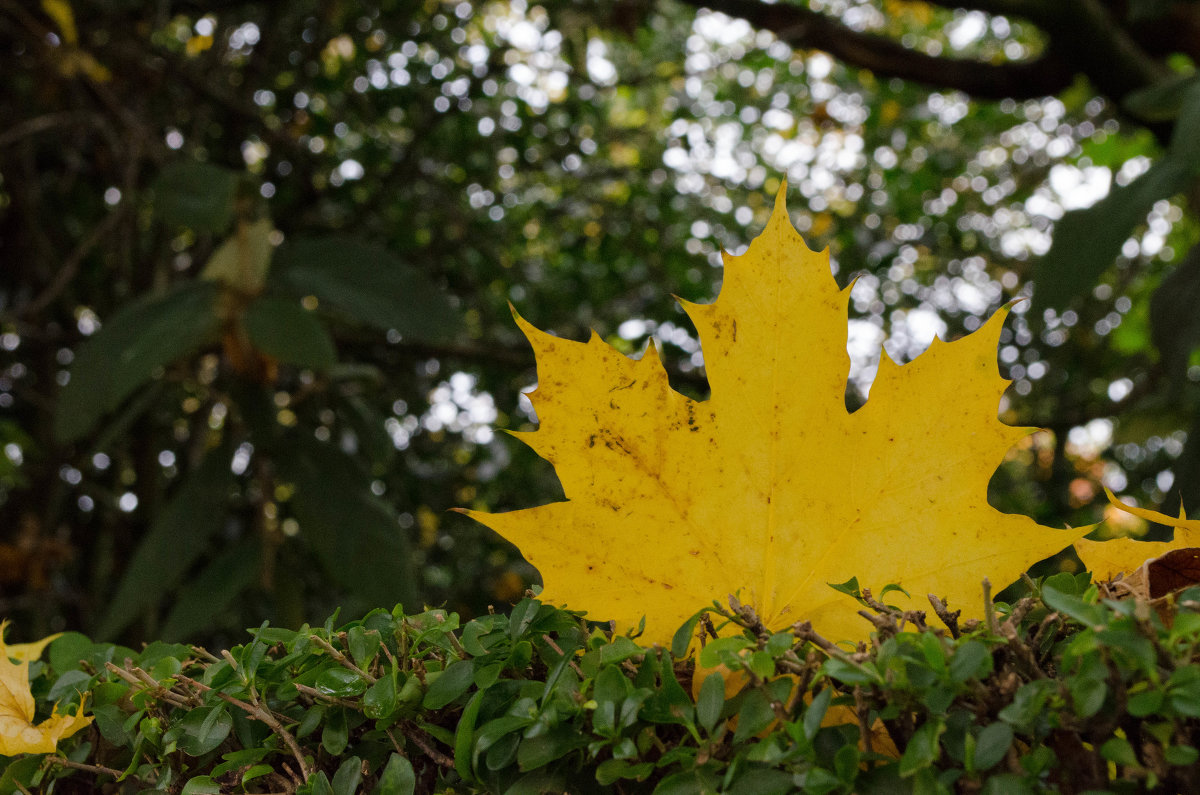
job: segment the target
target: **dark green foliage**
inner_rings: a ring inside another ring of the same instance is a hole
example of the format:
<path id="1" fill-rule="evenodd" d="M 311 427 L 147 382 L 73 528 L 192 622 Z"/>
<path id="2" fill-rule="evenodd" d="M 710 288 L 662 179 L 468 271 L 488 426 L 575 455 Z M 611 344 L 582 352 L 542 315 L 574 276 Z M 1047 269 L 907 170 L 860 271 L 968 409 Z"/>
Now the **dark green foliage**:
<path id="1" fill-rule="evenodd" d="M 31 672 L 41 711 L 57 700 L 74 703 L 84 689 L 95 726 L 63 743 L 58 756 L 12 759 L 3 770 L 0 790 L 54 786 L 56 792 L 116 791 L 115 777 L 142 791 L 335 793 L 536 792 L 772 793 L 1198 791 L 1197 744 L 1200 740 L 1200 587 L 1178 595 L 1169 626 L 1147 602 L 1113 599 L 1109 587 L 1091 585 L 1086 576 L 1060 575 L 1012 605 L 989 605 L 990 624 L 965 620 L 934 603 L 943 627 L 927 625 L 925 613 L 889 608 L 861 591 L 875 630 L 870 644 L 833 645 L 802 622 L 783 632 L 767 632 L 748 607 L 712 608 L 704 624 L 725 637 L 705 643 L 698 663 L 740 669 L 746 686 L 727 700 L 723 675 L 711 672 L 693 689 L 694 662 L 605 632 L 572 613 L 526 598 L 508 615 L 488 615 L 462 625 L 453 612 L 377 610 L 349 624 L 287 630 L 263 625 L 249 643 L 215 655 L 196 647 L 155 642 L 139 653 L 70 634 L 58 639 Z"/>

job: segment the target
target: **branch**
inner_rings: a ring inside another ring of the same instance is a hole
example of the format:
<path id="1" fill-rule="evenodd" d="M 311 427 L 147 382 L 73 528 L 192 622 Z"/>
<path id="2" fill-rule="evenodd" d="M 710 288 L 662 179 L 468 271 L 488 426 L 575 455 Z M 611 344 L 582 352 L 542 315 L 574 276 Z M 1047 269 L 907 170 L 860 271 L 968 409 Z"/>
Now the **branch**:
<path id="1" fill-rule="evenodd" d="M 1075 72 L 1055 51 L 1028 61 L 994 64 L 973 60 L 936 57 L 910 49 L 887 37 L 856 31 L 827 16 L 796 5 L 767 5 L 757 0 L 682 0 L 689 5 L 706 8 L 745 20 L 757 28 L 768 30 L 793 47 L 819 49 L 850 65 L 867 69 L 884 78 L 896 77 L 939 88 L 959 90 L 974 98 L 989 100 L 1005 98 L 1026 99 L 1056 94 L 1070 86 Z M 991 0 L 990 6 L 1013 6 L 1026 4 Z"/>

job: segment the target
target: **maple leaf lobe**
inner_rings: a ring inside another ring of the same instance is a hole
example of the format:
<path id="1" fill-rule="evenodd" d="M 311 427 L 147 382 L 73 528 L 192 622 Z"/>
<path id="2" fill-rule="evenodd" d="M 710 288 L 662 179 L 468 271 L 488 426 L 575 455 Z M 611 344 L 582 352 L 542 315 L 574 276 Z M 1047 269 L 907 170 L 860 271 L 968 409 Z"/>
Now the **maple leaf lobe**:
<path id="1" fill-rule="evenodd" d="M 804 619 L 832 638 L 862 637 L 869 629 L 853 600 L 827 586 L 853 578 L 876 587 L 895 582 L 915 594 L 935 593 L 968 610 L 978 602 L 982 578 L 1008 583 L 1033 563 L 1064 548 L 1089 530 L 1065 531 L 1039 526 L 1029 517 L 999 513 L 986 502 L 987 484 L 1009 446 L 1029 432 L 998 421 L 998 402 L 1009 382 L 999 377 L 995 351 L 1006 310 L 997 312 L 978 332 L 951 343 L 935 341 L 925 353 L 901 367 L 884 354 L 867 402 L 852 414 L 846 409 L 848 288 L 839 288 L 830 271 L 828 253 L 810 251 L 788 220 L 782 188 L 767 226 L 742 256 L 725 255 L 725 277 L 717 300 L 710 304 L 681 303 L 698 330 L 711 394 L 699 402 L 673 391 L 653 344 L 635 361 L 594 335 L 585 344 L 548 335 L 516 316 L 538 359 L 538 387 L 529 396 L 540 420 L 537 431 L 515 434 L 555 467 L 567 501 L 505 513 L 465 512 L 517 545 L 544 577 L 543 597 L 630 628 L 646 615 L 646 642 L 664 642 L 698 608 L 737 592 L 773 630 Z"/>

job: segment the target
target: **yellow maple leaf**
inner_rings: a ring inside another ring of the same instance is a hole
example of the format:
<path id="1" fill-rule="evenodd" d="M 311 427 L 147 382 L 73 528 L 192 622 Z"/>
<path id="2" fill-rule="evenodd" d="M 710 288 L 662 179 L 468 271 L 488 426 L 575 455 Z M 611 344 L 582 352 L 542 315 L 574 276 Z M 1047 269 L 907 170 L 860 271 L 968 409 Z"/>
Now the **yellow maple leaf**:
<path id="1" fill-rule="evenodd" d="M 0 621 L 0 755 L 11 756 L 27 753 L 53 753 L 59 740 L 70 736 L 91 723 L 92 717 L 84 717 L 81 706 L 74 716 L 59 713 L 56 705 L 53 716 L 34 726 L 35 704 L 30 688 L 28 673 L 30 661 L 37 658 L 48 643 L 58 636 L 54 635 L 34 643 L 9 646 L 2 639 L 7 623 Z"/>
<path id="2" fill-rule="evenodd" d="M 1190 548 L 1200 548 L 1200 520 L 1188 520 L 1182 509 L 1179 518 L 1171 517 L 1156 511 L 1129 505 L 1120 501 L 1106 486 L 1105 491 L 1111 504 L 1118 509 L 1151 522 L 1164 524 L 1175 528 L 1173 540 L 1164 542 L 1146 541 L 1125 537 L 1120 537 L 1097 541 L 1084 538 L 1075 542 L 1075 549 L 1086 569 L 1099 579 L 1110 579 L 1120 574 L 1131 574 L 1148 560 L 1152 560 L 1174 550 Z"/>
<path id="3" fill-rule="evenodd" d="M 1066 531 L 1039 526 L 1029 517 L 1001 513 L 987 503 L 987 483 L 1009 447 L 1030 431 L 1000 423 L 997 404 L 1008 382 L 999 377 L 996 349 L 1006 309 L 975 333 L 951 344 L 938 341 L 912 363 L 899 367 L 884 354 L 867 403 L 852 414 L 846 410 L 848 289 L 839 289 L 829 269 L 828 252 L 812 253 L 789 222 L 782 187 L 764 231 L 741 257 L 726 255 L 724 285 L 713 304 L 682 303 L 700 333 L 711 396 L 698 402 L 673 391 L 653 344 L 638 361 L 627 358 L 594 336 L 586 343 L 559 339 L 516 318 L 537 354 L 539 382 L 530 397 L 539 417 L 538 431 L 515 434 L 554 465 L 568 500 L 506 513 L 463 511 L 516 544 L 544 578 L 543 597 L 627 628 L 646 616 L 645 642 L 664 642 L 697 609 L 736 592 L 774 630 L 805 619 L 833 639 L 864 637 L 870 627 L 857 613 L 860 604 L 828 587 L 855 577 L 866 586 L 897 583 L 912 593 L 915 608 L 932 592 L 969 611 L 981 602 L 982 578 L 1008 584 L 1033 563 L 1063 549 L 1089 530 Z"/>

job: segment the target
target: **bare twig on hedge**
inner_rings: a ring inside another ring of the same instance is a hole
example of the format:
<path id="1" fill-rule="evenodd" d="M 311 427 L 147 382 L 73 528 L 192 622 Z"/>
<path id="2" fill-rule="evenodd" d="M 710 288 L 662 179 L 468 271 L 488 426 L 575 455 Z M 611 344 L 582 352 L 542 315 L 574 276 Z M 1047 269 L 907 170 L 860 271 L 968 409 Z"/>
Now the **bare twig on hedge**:
<path id="1" fill-rule="evenodd" d="M 164 687 L 156 680 L 140 668 L 125 669 L 110 662 L 106 662 L 106 669 L 114 673 L 127 682 L 141 689 L 148 690 L 156 697 L 178 707 L 194 706 L 195 702 L 185 696 Z"/>
<path id="2" fill-rule="evenodd" d="M 333 646 L 329 642 L 317 635 L 314 634 L 309 636 L 311 641 L 325 651 L 339 663 L 344 667 L 353 672 L 369 683 L 374 684 L 378 679 L 359 667 L 345 654 Z"/>
<path id="3" fill-rule="evenodd" d="M 562 650 L 548 634 L 543 634 L 542 637 L 545 642 L 557 653 L 561 656 L 565 657 L 566 653 Z M 587 678 L 582 671 L 576 662 L 572 659 L 568 664 L 579 676 L 581 680 Z"/>
<path id="4" fill-rule="evenodd" d="M 995 604 L 992 599 L 992 587 L 989 579 L 984 578 L 982 584 L 985 616 L 989 630 L 996 635 L 1000 635 L 1000 629 L 996 614 Z"/>
<path id="5" fill-rule="evenodd" d="M 214 691 L 219 698 L 244 711 L 250 717 L 261 721 L 284 740 L 299 764 L 304 781 L 307 781 L 312 772 L 294 736 L 285 729 L 274 713 L 257 703 L 251 704 L 219 691 Z M 175 674 L 177 678 L 202 691 L 211 691 L 212 688 L 183 674 Z M 252 691 L 252 696 L 257 700 Z"/>
<path id="6" fill-rule="evenodd" d="M 193 654 L 210 662 L 218 662 L 220 659 L 207 650 L 201 647 L 194 645 L 190 647 Z"/>
<path id="7" fill-rule="evenodd" d="M 76 762 L 60 756 L 55 755 L 47 757 L 46 761 L 60 766 L 91 773 L 107 775 L 115 779 L 119 780 L 124 772 L 107 767 Z"/>
<path id="8" fill-rule="evenodd" d="M 870 708 L 864 696 L 861 685 L 855 685 L 853 692 L 855 703 L 855 714 L 859 724 L 860 734 L 864 744 L 864 749 L 867 754 L 873 753 L 873 733 L 868 721 Z"/>
<path id="9" fill-rule="evenodd" d="M 299 683 L 292 683 L 298 691 L 325 703 L 351 708 L 356 710 L 360 708 L 360 704 L 356 702 L 325 693 L 310 686 Z"/>
<path id="10" fill-rule="evenodd" d="M 454 768 L 454 760 L 431 746 L 428 741 L 428 735 L 410 721 L 402 721 L 399 725 L 406 739 L 410 740 L 416 745 L 438 765 L 448 768 Z"/>
<path id="11" fill-rule="evenodd" d="M 935 613 L 949 631 L 952 638 L 957 639 L 960 637 L 961 633 L 958 623 L 958 619 L 962 611 L 958 610 L 951 612 L 943 601 L 934 594 L 927 594 L 927 597 L 931 604 Z"/>

